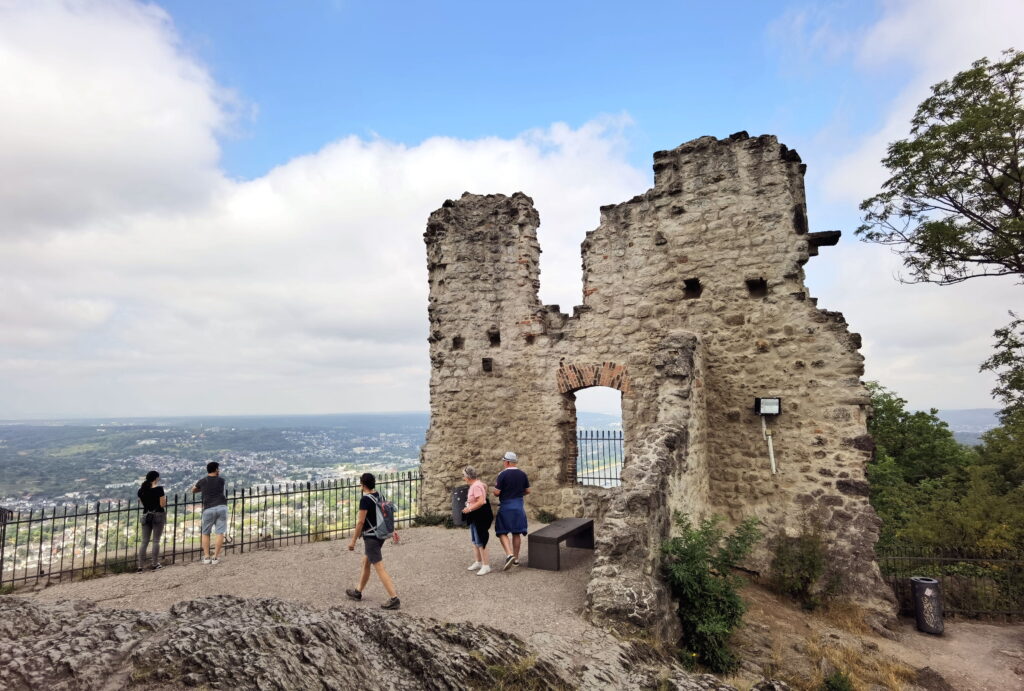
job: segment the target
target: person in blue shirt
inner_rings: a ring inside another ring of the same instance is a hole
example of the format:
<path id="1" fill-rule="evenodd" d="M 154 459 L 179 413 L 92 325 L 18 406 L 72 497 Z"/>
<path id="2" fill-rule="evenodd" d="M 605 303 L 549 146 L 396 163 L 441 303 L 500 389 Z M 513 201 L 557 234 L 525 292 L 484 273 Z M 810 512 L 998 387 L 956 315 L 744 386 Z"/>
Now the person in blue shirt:
<path id="1" fill-rule="evenodd" d="M 527 533 L 527 519 L 524 507 L 524 496 L 530 493 L 530 484 L 527 474 L 517 467 L 518 457 L 514 452 L 506 452 L 502 459 L 504 469 L 498 474 L 493 494 L 498 497 L 500 502 L 495 522 L 495 533 L 498 537 L 506 556 L 502 569 L 506 571 L 513 565 L 520 565 L 519 557 L 522 539 Z"/>

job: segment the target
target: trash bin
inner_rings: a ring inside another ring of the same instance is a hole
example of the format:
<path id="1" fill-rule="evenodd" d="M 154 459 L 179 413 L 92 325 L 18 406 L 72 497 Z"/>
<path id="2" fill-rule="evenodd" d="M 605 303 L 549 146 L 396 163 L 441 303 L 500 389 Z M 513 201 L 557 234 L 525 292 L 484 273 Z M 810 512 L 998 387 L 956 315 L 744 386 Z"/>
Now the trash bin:
<path id="1" fill-rule="evenodd" d="M 929 577 L 915 576 L 910 579 L 917 627 L 919 631 L 931 634 L 940 635 L 944 632 L 944 618 L 940 584 L 938 580 Z"/>
<path id="2" fill-rule="evenodd" d="M 468 496 L 469 486 L 464 484 L 452 491 L 452 521 L 455 526 L 462 527 L 466 525 L 465 516 L 461 511 L 465 507 Z"/>

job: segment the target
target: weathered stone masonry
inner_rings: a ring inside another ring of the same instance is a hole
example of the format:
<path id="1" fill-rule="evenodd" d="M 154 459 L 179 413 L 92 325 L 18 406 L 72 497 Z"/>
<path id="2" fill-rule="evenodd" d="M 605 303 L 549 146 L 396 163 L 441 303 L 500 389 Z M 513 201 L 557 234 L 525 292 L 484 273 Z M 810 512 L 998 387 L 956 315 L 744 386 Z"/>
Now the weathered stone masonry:
<path id="1" fill-rule="evenodd" d="M 835 244 L 839 233 L 808 233 L 801 158 L 771 136 L 750 138 L 742 132 L 723 141 L 707 136 L 654 155 L 655 187 L 624 203 L 602 207 L 600 225 L 583 241 L 583 303 L 569 316 L 539 302 L 538 214 L 527 195 L 469 195 L 447 202 L 430 216 L 426 234 L 430 286 L 431 424 L 422 454 L 427 507 L 442 512 L 465 464 L 475 464 L 489 483 L 497 473 L 501 452 L 515 449 L 533 482 L 530 509 L 602 519 L 588 598 L 592 618 L 672 634 L 671 605 L 658 577 L 658 546 L 671 530 L 671 513 L 677 509 L 698 518 L 717 512 L 735 522 L 753 514 L 773 533 L 780 528 L 794 534 L 803 520 L 814 519 L 827 529 L 833 561 L 844 572 L 846 587 L 878 608 L 885 604 L 873 552 L 879 522 L 867 501 L 864 467 L 872 448 L 866 427 L 869 399 L 860 380 L 863 369 L 859 335 L 850 333 L 840 313 L 819 310 L 805 291 L 803 266 L 821 245 Z M 621 390 L 626 451 L 621 489 L 582 488 L 574 483 L 575 435 L 574 392 L 596 384 Z M 779 473 L 771 474 L 760 423 L 752 408 L 755 396 L 782 396 L 784 413 L 772 422 Z M 768 556 L 763 546 L 752 565 L 763 568 Z"/>

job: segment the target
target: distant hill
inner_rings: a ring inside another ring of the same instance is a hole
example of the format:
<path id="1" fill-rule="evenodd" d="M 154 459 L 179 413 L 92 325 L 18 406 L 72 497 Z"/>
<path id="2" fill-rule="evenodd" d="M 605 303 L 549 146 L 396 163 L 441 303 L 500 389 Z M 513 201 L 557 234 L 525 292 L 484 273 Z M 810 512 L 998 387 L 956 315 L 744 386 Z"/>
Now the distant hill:
<path id="1" fill-rule="evenodd" d="M 962 409 L 942 410 L 938 411 L 938 417 L 948 425 L 958 442 L 967 445 L 978 445 L 982 433 L 999 425 L 998 415 L 999 409 L 993 408 L 981 408 L 977 409 Z"/>

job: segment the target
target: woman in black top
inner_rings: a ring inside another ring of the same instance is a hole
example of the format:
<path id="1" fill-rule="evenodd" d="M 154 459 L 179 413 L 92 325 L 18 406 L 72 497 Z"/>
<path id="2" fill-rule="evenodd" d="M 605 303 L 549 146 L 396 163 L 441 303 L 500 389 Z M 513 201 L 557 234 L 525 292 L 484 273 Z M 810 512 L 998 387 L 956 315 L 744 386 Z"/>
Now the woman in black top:
<path id="1" fill-rule="evenodd" d="M 137 571 L 143 572 L 148 545 L 152 539 L 152 566 L 153 570 L 161 568 L 159 560 L 160 542 L 166 519 L 165 507 L 166 499 L 164 488 L 158 485 L 160 477 L 158 471 L 152 470 L 147 473 L 146 477 L 137 494 L 143 506 L 142 529 L 142 543 L 138 554 Z"/>

